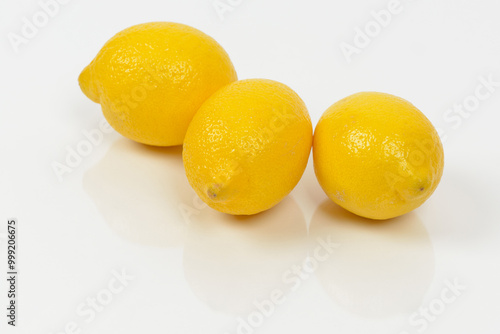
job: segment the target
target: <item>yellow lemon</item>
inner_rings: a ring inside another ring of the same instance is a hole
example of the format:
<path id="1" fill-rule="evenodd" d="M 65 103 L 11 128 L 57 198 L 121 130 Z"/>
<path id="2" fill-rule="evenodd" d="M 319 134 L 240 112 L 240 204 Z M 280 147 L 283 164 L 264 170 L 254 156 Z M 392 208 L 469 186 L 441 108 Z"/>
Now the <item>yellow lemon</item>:
<path id="1" fill-rule="evenodd" d="M 80 88 L 93 102 L 100 103 L 105 117 L 111 126 L 123 136 L 144 144 L 160 146 L 182 145 L 189 122 L 202 103 L 218 89 L 236 80 L 237 76 L 229 57 L 222 47 L 211 37 L 194 28 L 182 24 L 166 22 L 154 22 L 137 25 L 121 31 L 107 42 L 92 62 L 84 69 L 79 78 Z"/>
<path id="2" fill-rule="evenodd" d="M 262 79 L 252 79 L 235 82 L 221 89 L 208 99 L 194 116 L 186 135 L 183 150 L 183 160 L 188 180 L 201 199 L 211 207 L 222 212 L 238 215 L 254 214 L 270 208 L 279 202 L 295 187 L 302 175 L 307 164 L 312 142 L 312 124 L 305 104 L 295 92 L 285 85 L 274 81 Z"/>
<path id="3" fill-rule="evenodd" d="M 345 98 L 331 106 L 322 116 L 315 130 L 313 146 L 314 169 L 319 182 L 326 194 L 336 203 L 351 212 L 364 217 L 375 219 L 387 219 L 402 215 L 420 206 L 429 198 L 436 188 L 442 175 L 444 162 L 443 148 L 436 130 L 424 114 L 406 100 L 392 95 L 374 92 L 362 92 Z"/>

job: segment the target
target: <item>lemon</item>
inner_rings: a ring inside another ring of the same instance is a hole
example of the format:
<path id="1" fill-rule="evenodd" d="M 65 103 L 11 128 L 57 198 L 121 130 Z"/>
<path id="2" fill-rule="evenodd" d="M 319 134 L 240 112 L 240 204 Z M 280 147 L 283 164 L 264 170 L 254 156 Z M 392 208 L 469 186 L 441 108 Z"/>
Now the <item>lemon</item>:
<path id="1" fill-rule="evenodd" d="M 236 80 L 237 76 L 229 57 L 222 47 L 211 37 L 194 28 L 182 24 L 166 22 L 154 22 L 133 26 L 118 33 L 106 43 L 92 62 L 84 69 L 79 78 L 80 87 L 87 97 L 101 105 L 105 118 L 114 129 L 124 136 L 141 143 L 159 146 L 170 146 L 182 144 L 189 122 L 202 103 L 218 89 Z"/>
<path id="2" fill-rule="evenodd" d="M 336 203 L 351 212 L 364 217 L 375 219 L 387 219 L 402 215 L 418 207 L 428 199 L 437 187 L 443 171 L 444 159 L 443 148 L 436 130 L 424 114 L 406 100 L 389 94 L 373 92 L 362 92 L 345 98 L 331 106 L 322 116 L 315 130 L 313 145 L 314 168 L 318 181 L 328 196 Z"/>
<path id="3" fill-rule="evenodd" d="M 183 160 L 187 178 L 199 197 L 211 207 L 222 212 L 238 215 L 248 215 L 257 213 L 270 208 L 279 202 L 295 187 L 302 175 L 307 164 L 312 142 L 312 124 L 305 104 L 295 92 L 285 85 L 274 81 L 263 79 L 249 79 L 235 82 L 221 89 L 208 99 L 194 116 L 186 135 L 183 150 Z"/>

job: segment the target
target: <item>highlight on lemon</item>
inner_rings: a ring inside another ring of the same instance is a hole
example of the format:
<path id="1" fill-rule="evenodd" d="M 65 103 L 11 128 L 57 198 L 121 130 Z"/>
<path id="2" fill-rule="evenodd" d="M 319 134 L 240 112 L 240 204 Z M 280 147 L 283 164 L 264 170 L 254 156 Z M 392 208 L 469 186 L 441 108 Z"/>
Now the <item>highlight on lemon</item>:
<path id="1" fill-rule="evenodd" d="M 189 182 L 200 198 L 211 207 L 222 212 L 238 215 L 250 215 L 269 209 L 278 203 L 293 189 L 300 179 L 307 164 L 312 144 L 312 124 L 305 104 L 295 92 L 284 84 L 274 81 L 262 79 L 252 79 L 234 82 L 218 91 L 204 103 L 194 117 L 187 131 L 183 148 L 183 162 Z"/>
<path id="2" fill-rule="evenodd" d="M 363 217 L 375 219 L 387 219 L 399 216 L 411 211 L 423 204 L 432 194 L 438 185 L 443 172 L 444 158 L 443 147 L 437 132 L 431 123 L 420 110 L 404 99 L 389 94 L 374 92 L 362 92 L 345 98 L 334 104 L 324 112 L 315 130 L 313 144 L 313 157 L 316 176 L 325 193 L 337 204 L 351 212 Z"/>
<path id="3" fill-rule="evenodd" d="M 206 99 L 219 89 L 237 79 L 236 72 L 226 52 L 213 38 L 194 28 L 183 24 L 167 22 L 153 22 L 136 25 L 119 32 L 106 43 L 91 63 L 84 69 L 79 78 L 80 87 L 88 98 L 101 105 L 105 118 L 114 129 L 125 137 L 141 143 L 158 146 L 182 145 L 188 125 L 195 113 Z"/>

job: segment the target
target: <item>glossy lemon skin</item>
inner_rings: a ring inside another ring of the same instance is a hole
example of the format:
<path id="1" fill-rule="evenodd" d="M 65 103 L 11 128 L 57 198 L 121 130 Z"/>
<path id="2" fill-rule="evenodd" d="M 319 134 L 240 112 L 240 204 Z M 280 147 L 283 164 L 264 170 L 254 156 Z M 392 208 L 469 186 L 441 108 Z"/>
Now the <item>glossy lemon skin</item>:
<path id="1" fill-rule="evenodd" d="M 111 126 L 123 136 L 144 144 L 160 146 L 170 146 L 182 144 L 189 123 L 196 111 L 207 98 L 220 88 L 236 80 L 237 76 L 229 57 L 222 47 L 211 37 L 192 27 L 178 23 L 164 22 L 153 22 L 133 26 L 118 33 L 106 43 L 92 62 L 84 69 L 79 78 L 80 88 L 93 102 L 100 103 L 105 117 Z"/>
<path id="2" fill-rule="evenodd" d="M 444 156 L 442 144 L 434 127 L 424 114 L 406 100 L 389 94 L 373 92 L 362 92 L 348 97 L 336 103 L 326 110 L 319 121 L 314 134 L 313 149 L 314 167 L 317 178 L 324 191 L 334 202 L 351 212 L 364 217 L 375 219 L 388 219 L 402 215 L 422 205 L 433 193 L 441 179 L 444 163 Z"/>
<path id="3" fill-rule="evenodd" d="M 262 79 L 252 79 L 234 82 L 218 91 L 204 103 L 193 119 L 187 131 L 183 149 L 183 160 L 188 180 L 200 198 L 211 207 L 219 211 L 236 215 L 250 215 L 269 209 L 278 203 L 293 189 L 300 179 L 306 167 L 312 143 L 312 124 L 305 104 L 295 92 L 285 85 L 274 81 Z"/>

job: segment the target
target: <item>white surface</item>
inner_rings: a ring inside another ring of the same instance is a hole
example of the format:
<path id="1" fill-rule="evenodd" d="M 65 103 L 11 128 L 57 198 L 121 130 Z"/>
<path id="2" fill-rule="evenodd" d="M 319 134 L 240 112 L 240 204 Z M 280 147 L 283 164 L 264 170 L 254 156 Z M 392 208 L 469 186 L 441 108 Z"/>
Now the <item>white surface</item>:
<path id="1" fill-rule="evenodd" d="M 402 1 L 403 10 L 348 64 L 340 49 L 342 41 L 352 43 L 356 27 L 364 28 L 372 19 L 369 12 L 387 8 L 389 1 L 307 1 L 222 0 L 235 6 L 221 21 L 210 1 L 122 1 L 71 0 L 16 54 L 6 35 L 20 32 L 23 17 L 31 17 L 41 9 L 36 0 L 2 1 L 0 6 L 2 43 L 0 94 L 1 108 L 0 233 L 4 232 L 7 218 L 16 217 L 20 224 L 18 328 L 7 328 L 3 310 L 0 333 L 62 333 L 66 325 L 74 321 L 84 333 L 237 333 L 238 317 L 245 319 L 252 313 L 254 300 L 269 300 L 272 289 L 285 292 L 284 300 L 254 333 L 267 333 L 500 333 L 500 229 L 499 194 L 500 90 L 499 86 L 467 119 L 444 120 L 447 109 L 473 95 L 482 75 L 500 81 L 499 1 L 493 0 L 440 0 Z M 52 169 L 53 161 L 64 162 L 68 147 L 75 149 L 85 138 L 82 132 L 97 129 L 103 117 L 99 107 L 79 92 L 77 75 L 112 35 L 130 25 L 157 20 L 182 22 L 200 29 L 217 39 L 229 53 L 241 78 L 264 77 L 284 82 L 298 92 L 308 106 L 314 125 L 328 106 L 351 93 L 367 90 L 383 91 L 404 97 L 420 108 L 445 134 L 446 169 L 440 186 L 428 202 L 413 213 L 392 222 L 372 225 L 335 210 L 317 184 L 311 164 L 293 194 L 269 212 L 241 221 L 200 206 L 184 175 L 179 148 L 147 149 L 111 132 L 60 182 Z M 87 307 L 76 311 L 90 297 L 104 297 L 115 272 L 123 269 L 135 278 L 90 322 Z M 288 269 L 302 263 L 317 245 L 316 239 L 329 237 L 338 246 L 314 273 L 297 281 Z M 3 239 L 0 263 L 0 310 L 6 306 L 5 243 Z M 413 313 L 429 307 L 446 307 L 427 324 Z M 452 301 L 446 285 L 456 280 L 466 288 Z M 180 212 L 193 214 L 187 220 Z"/>

